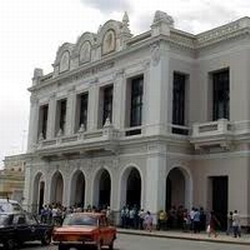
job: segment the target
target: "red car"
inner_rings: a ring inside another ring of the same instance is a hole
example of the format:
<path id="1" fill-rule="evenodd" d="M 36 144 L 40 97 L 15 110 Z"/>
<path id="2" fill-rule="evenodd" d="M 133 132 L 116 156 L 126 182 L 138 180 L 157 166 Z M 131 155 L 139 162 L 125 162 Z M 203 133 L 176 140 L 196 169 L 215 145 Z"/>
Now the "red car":
<path id="1" fill-rule="evenodd" d="M 99 213 L 74 213 L 66 216 L 63 223 L 62 227 L 54 229 L 53 235 L 52 237 L 54 242 L 58 244 L 58 250 L 66 250 L 72 248 L 77 248 L 81 246 L 88 245 L 94 245 L 99 250 L 104 246 L 108 246 L 110 250 L 112 250 L 115 242 L 117 232 L 115 227 L 109 225 L 108 221 L 105 214 Z"/>

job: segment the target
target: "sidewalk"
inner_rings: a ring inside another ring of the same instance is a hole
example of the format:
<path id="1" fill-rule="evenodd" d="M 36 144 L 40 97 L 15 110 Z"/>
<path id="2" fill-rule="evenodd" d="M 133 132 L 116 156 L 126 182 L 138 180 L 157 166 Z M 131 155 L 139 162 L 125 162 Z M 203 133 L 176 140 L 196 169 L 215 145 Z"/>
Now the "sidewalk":
<path id="1" fill-rule="evenodd" d="M 150 232 L 142 230 L 138 230 L 128 229 L 117 228 L 118 233 L 123 234 L 138 235 L 152 237 L 166 238 L 173 239 L 180 239 L 184 240 L 201 241 L 207 242 L 222 243 L 227 244 L 250 245 L 250 234 L 243 234 L 241 238 L 235 238 L 232 236 L 228 236 L 223 232 L 219 233 L 218 237 L 215 238 L 214 236 L 208 237 L 208 235 L 207 234 L 203 232 L 198 234 L 194 234 L 193 232 L 169 231 L 155 231 Z"/>

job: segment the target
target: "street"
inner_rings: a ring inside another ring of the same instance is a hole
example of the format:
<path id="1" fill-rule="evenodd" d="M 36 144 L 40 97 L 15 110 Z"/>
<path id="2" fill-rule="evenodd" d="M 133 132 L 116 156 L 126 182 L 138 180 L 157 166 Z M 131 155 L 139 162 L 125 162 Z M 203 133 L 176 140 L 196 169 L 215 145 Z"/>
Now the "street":
<path id="1" fill-rule="evenodd" d="M 119 234 L 117 239 L 115 243 L 115 250 L 169 250 L 226 250 L 249 250 L 249 246 L 244 246 L 240 245 L 230 244 L 212 243 L 199 241 L 193 241 L 179 240 L 169 239 L 150 237 L 141 236 L 127 235 Z M 51 245 L 46 247 L 42 247 L 36 243 L 30 243 L 25 245 L 22 249 L 33 250 L 57 250 L 57 246 Z M 2 247 L 1 250 L 5 250 Z"/>

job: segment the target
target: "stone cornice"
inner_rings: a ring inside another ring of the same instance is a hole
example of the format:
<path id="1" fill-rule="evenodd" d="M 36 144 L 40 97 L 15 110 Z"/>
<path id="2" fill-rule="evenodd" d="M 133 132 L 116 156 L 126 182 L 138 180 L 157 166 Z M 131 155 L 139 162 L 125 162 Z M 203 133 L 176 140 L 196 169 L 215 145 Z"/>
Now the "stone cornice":
<path id="1" fill-rule="evenodd" d="M 122 50 L 103 56 L 100 60 L 91 62 L 83 65 L 79 65 L 78 68 L 72 70 L 61 74 L 59 76 L 53 77 L 53 73 L 39 77 L 38 84 L 29 88 L 29 91 L 35 91 L 53 84 L 61 84 L 74 81 L 79 79 L 95 77 L 95 74 L 109 69 L 115 66 L 115 61 L 121 59 L 121 58 L 146 47 L 157 41 L 163 40 L 171 44 L 193 51 L 217 44 L 234 38 L 238 38 L 243 35 L 250 33 L 250 18 L 246 17 L 233 22 L 208 31 L 195 35 L 173 28 L 170 29 L 170 35 L 160 35 L 153 38 L 150 31 L 145 32 L 141 34 L 131 38 L 126 41 L 126 46 Z"/>

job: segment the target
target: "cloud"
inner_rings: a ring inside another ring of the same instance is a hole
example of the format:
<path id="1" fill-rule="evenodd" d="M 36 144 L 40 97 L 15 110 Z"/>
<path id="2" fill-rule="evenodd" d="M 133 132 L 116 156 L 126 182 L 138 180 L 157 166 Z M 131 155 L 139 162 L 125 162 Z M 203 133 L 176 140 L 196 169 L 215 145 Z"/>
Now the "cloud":
<path id="1" fill-rule="evenodd" d="M 87 6 L 90 7 L 100 10 L 102 12 L 107 13 L 125 11 L 132 11 L 132 7 L 128 0 L 81 0 L 82 3 Z"/>
<path id="2" fill-rule="evenodd" d="M 220 3 L 216 3 L 211 1 L 212 2 L 203 2 L 199 8 L 200 9 L 194 9 L 187 12 L 183 12 L 178 15 L 181 19 L 175 18 L 176 24 L 178 26 L 183 28 L 188 31 L 197 33 L 198 32 L 204 31 L 208 29 L 214 28 L 227 23 L 231 21 L 235 20 L 241 17 L 233 8 L 228 8 L 225 6 L 220 5 Z"/>
<path id="3" fill-rule="evenodd" d="M 136 15 L 134 21 L 132 18 L 131 23 L 133 23 L 134 28 L 136 33 L 140 33 L 149 30 L 151 25 L 152 24 L 154 15 L 151 13 L 144 13 L 146 14 Z"/>

